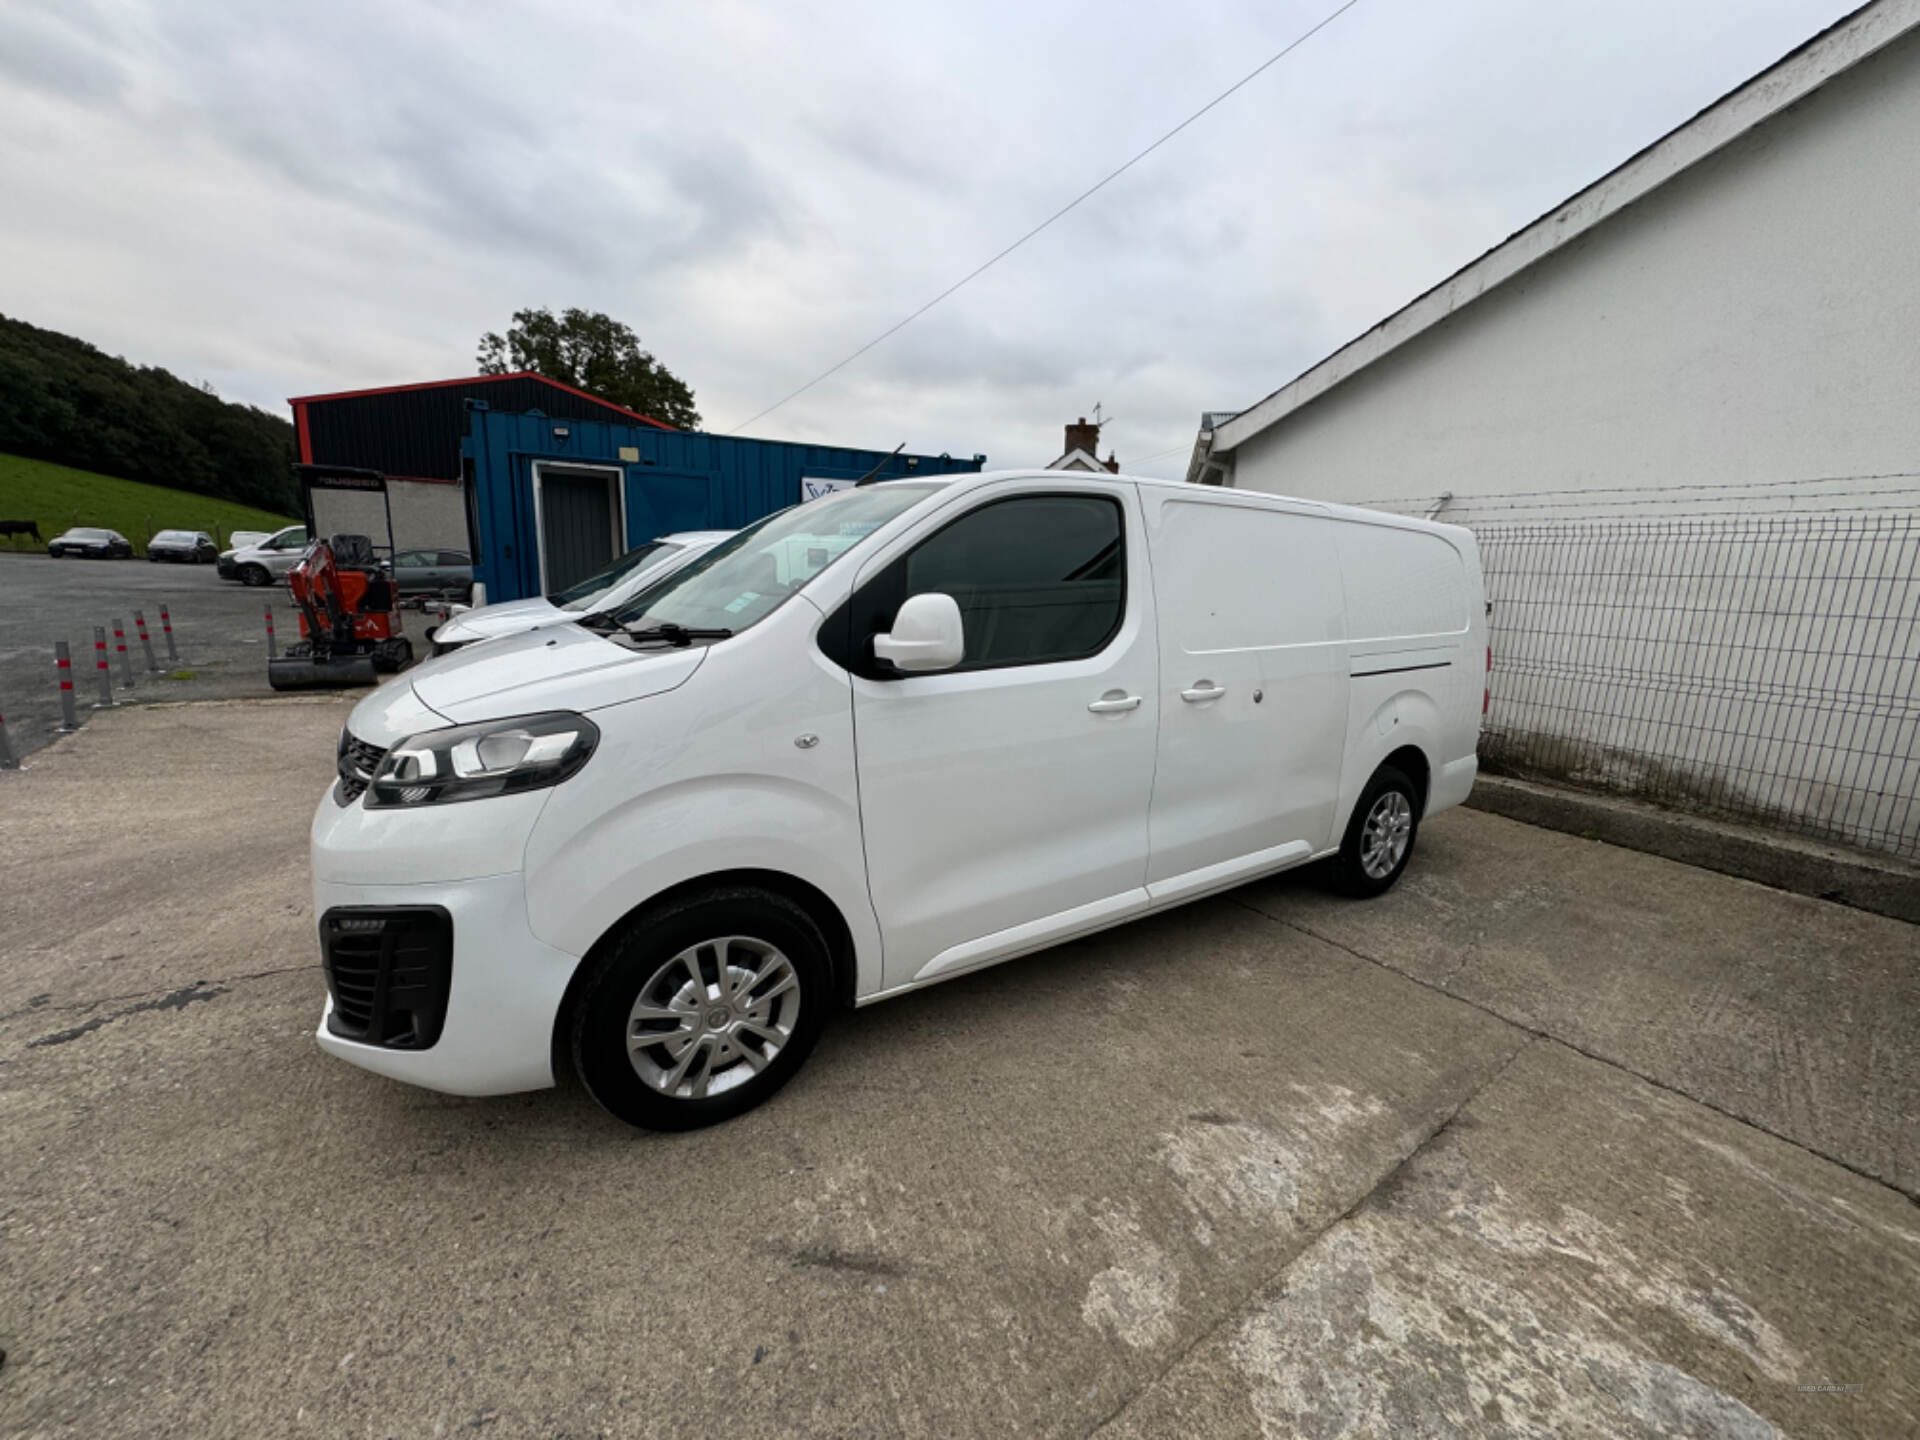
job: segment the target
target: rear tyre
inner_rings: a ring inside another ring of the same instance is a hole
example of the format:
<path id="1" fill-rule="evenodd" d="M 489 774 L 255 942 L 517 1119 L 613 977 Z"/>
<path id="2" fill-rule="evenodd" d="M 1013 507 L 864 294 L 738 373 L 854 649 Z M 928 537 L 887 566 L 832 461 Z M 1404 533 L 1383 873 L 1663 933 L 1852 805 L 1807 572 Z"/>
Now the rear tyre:
<path id="1" fill-rule="evenodd" d="M 571 1046 L 576 1071 L 594 1098 L 613 1115 L 636 1127 L 684 1131 L 731 1119 L 768 1099 L 797 1071 L 818 1038 L 831 1003 L 830 962 L 821 932 L 803 910 L 779 895 L 750 887 L 724 887 L 684 897 L 628 920 L 594 960 L 572 1013 Z"/>
<path id="2" fill-rule="evenodd" d="M 1419 820 L 1419 795 L 1413 783 L 1401 770 L 1383 765 L 1367 784 L 1355 806 L 1340 850 L 1331 867 L 1331 878 L 1336 889 L 1354 898 L 1373 898 L 1393 887 L 1412 856 Z"/>
<path id="3" fill-rule="evenodd" d="M 245 585 L 257 588 L 267 585 L 272 581 L 269 572 L 261 565 L 255 563 L 242 566 L 238 576 Z"/>

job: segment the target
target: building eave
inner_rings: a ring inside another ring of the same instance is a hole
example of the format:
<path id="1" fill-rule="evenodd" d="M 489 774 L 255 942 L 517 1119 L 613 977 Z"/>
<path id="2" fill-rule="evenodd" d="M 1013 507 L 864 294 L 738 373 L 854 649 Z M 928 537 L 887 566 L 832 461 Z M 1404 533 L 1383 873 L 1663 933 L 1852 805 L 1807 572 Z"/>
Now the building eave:
<path id="1" fill-rule="evenodd" d="M 519 380 L 535 381 L 599 405 L 617 414 L 663 430 L 671 430 L 675 427 L 579 388 L 532 371 L 523 371 L 422 382 L 413 382 L 288 398 L 288 403 L 297 409 L 309 404 L 415 391 Z"/>
<path id="2" fill-rule="evenodd" d="M 1230 452 L 1510 279 L 1544 259 L 1900 38 L 1920 23 L 1920 0 L 1871 0 L 1584 189 L 1213 432 L 1210 449 L 1213 456 Z"/>

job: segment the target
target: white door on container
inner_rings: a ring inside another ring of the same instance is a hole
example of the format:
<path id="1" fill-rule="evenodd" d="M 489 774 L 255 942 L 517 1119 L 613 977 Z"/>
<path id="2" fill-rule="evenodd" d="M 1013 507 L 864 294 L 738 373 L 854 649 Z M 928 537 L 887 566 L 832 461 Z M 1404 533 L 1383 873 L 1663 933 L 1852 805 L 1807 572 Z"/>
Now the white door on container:
<path id="1" fill-rule="evenodd" d="M 1155 644 L 1150 587 L 1134 486 L 1061 480 L 990 498 L 940 526 L 897 558 L 877 557 L 853 596 L 854 704 L 861 813 L 870 893 L 884 937 L 886 984 L 894 986 L 979 964 L 1022 945 L 1020 927 L 1080 927 L 1146 906 L 1147 805 L 1154 763 Z M 890 629 L 893 613 L 908 596 L 931 591 L 952 595 L 962 612 L 966 658 L 956 670 L 936 674 L 888 675 L 872 659 L 871 635 Z"/>
<path id="2" fill-rule="evenodd" d="M 1158 899 L 1208 870 L 1257 855 L 1284 861 L 1283 846 L 1300 855 L 1325 848 L 1331 836 L 1345 741 L 1348 676 L 1343 587 L 1333 521 L 1323 515 L 1142 486 L 1142 498 L 1159 609 L 1161 672 L 1158 754 L 1150 818 L 1149 885 Z"/>

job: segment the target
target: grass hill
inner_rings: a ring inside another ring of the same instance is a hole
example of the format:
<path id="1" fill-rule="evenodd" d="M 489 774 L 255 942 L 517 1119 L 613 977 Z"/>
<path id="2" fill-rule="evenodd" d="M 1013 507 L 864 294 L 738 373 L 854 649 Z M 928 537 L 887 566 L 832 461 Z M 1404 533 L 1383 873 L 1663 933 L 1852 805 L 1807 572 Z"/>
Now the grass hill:
<path id="1" fill-rule="evenodd" d="M 273 531 L 297 522 L 297 517 L 282 516 L 230 501 L 0 453 L 0 520 L 34 520 L 43 538 L 37 546 L 29 536 L 0 540 L 0 548 L 44 550 L 44 542 L 73 525 L 92 525 L 117 530 L 133 542 L 136 553 L 144 553 L 145 543 L 154 531 L 170 528 L 208 530 L 224 549 L 227 535 L 234 529 Z"/>
<path id="2" fill-rule="evenodd" d="M 190 384 L 159 367 L 135 365 L 75 338 L 0 314 L 0 451 L 276 511 L 300 503 L 290 467 L 295 454 L 295 429 L 286 419 L 251 406 L 224 402 L 209 386 Z"/>

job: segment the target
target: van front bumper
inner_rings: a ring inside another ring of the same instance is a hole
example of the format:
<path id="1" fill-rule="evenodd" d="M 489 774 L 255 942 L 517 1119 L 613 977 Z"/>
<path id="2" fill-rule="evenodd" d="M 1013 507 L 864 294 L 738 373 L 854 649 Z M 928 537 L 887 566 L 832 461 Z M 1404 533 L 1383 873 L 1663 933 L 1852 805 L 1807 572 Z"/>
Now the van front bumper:
<path id="1" fill-rule="evenodd" d="M 314 879 L 315 914 L 322 919 L 335 910 L 373 915 L 420 908 L 444 910 L 451 921 L 452 945 L 444 1018 L 436 1038 L 422 1047 L 407 1036 L 394 1045 L 342 1037 L 331 1025 L 335 1003 L 331 993 L 315 1036 L 321 1048 L 340 1059 L 393 1079 L 452 1094 L 481 1097 L 547 1087 L 555 1083 L 551 1062 L 553 1030 L 564 991 L 580 960 L 535 938 L 527 921 L 523 878 L 518 872 L 468 880 L 397 885 L 344 884 Z"/>

